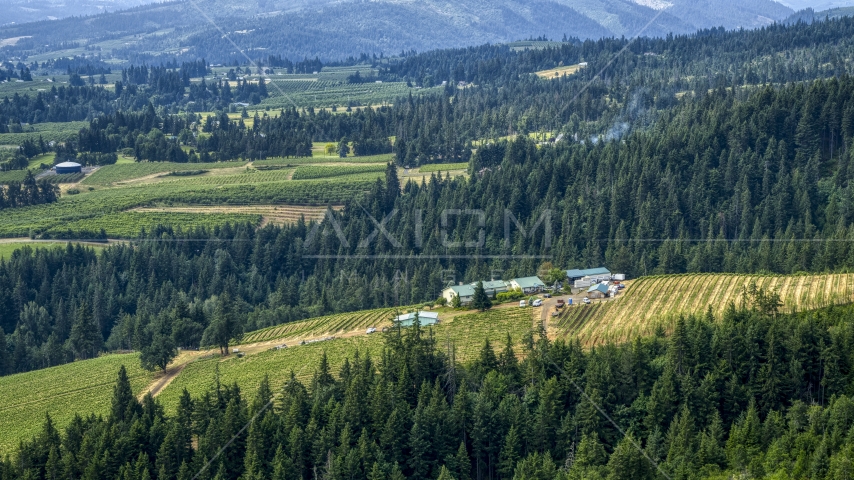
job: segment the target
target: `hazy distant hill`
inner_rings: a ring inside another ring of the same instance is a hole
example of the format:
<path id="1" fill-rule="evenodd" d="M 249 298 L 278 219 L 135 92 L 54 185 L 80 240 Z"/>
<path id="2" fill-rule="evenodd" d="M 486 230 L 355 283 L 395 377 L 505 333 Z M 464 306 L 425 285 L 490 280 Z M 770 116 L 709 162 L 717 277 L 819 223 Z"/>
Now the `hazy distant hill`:
<path id="1" fill-rule="evenodd" d="M 800 10 L 810 8 L 819 11 L 849 6 L 854 6 L 854 0 L 778 0 L 779 2 L 795 10 Z"/>
<path id="2" fill-rule="evenodd" d="M 0 24 L 20 23 L 63 18 L 71 16 L 83 16 L 118 10 L 151 3 L 151 0 L 3 0 L 0 10 Z"/>
<path id="3" fill-rule="evenodd" d="M 85 19 L 77 18 L 0 28 L 0 39 L 32 36 L 30 43 L 34 46 L 89 39 L 129 39 L 121 54 L 127 56 L 129 51 L 154 53 L 176 51 L 185 56 L 203 56 L 214 61 L 232 58 L 238 53 L 198 12 L 197 6 L 224 28 L 243 49 L 267 51 L 293 58 L 308 56 L 335 59 L 362 53 L 393 54 L 405 50 L 419 50 L 504 42 L 542 36 L 559 41 L 564 36 L 586 39 L 616 36 L 684 34 L 708 27 L 753 28 L 785 19 L 794 11 L 772 0 L 460 0 L 452 3 L 445 0 L 248 0 L 185 0 L 179 2 L 150 5 Z M 170 35 L 145 37 L 144 34 L 173 28 Z M 144 0 L 112 0 L 116 2 L 140 2 Z M 69 5 L 80 0 L 67 0 Z"/>

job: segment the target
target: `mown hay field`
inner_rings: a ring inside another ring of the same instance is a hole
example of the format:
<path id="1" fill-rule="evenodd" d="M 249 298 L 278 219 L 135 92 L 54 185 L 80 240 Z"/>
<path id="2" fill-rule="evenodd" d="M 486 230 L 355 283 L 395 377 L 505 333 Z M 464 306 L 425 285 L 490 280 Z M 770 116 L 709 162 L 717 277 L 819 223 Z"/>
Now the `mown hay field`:
<path id="1" fill-rule="evenodd" d="M 560 78 L 564 76 L 572 75 L 576 73 L 584 67 L 578 64 L 574 65 L 561 67 L 535 72 L 537 76 L 543 79 L 553 79 Z"/>

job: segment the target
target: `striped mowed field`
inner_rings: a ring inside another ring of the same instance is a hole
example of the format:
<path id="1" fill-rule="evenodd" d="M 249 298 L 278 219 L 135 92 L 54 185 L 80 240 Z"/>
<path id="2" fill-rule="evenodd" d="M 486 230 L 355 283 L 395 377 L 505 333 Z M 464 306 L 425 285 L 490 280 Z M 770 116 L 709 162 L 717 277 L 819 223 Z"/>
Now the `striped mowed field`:
<path id="1" fill-rule="evenodd" d="M 731 302 L 738 306 L 744 304 L 744 290 L 755 283 L 757 287 L 776 292 L 780 297 L 783 305 L 781 312 L 801 311 L 815 309 L 837 304 L 844 304 L 854 302 L 854 274 L 793 275 L 789 276 L 734 274 L 686 274 L 678 275 L 646 277 L 628 283 L 627 288 L 615 298 L 588 305 L 579 305 L 564 309 L 560 317 L 553 322 L 549 333 L 559 338 L 577 338 L 585 345 L 591 346 L 605 343 L 626 341 L 637 336 L 652 335 L 659 326 L 667 330 L 680 315 L 702 315 L 710 308 L 716 316 L 720 316 Z"/>

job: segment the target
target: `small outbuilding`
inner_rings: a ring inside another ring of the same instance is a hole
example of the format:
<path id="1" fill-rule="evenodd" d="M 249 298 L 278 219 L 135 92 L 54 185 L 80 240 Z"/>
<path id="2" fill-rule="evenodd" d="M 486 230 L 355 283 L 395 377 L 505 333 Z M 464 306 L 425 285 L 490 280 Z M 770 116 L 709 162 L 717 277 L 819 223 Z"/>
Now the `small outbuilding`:
<path id="1" fill-rule="evenodd" d="M 78 163 L 74 162 L 64 162 L 55 166 L 56 173 L 60 175 L 67 174 L 82 173 L 82 165 Z"/>
<path id="2" fill-rule="evenodd" d="M 601 283 L 590 287 L 587 291 L 587 296 L 590 298 L 606 298 L 609 293 L 609 286 L 605 283 Z"/>
<path id="3" fill-rule="evenodd" d="M 438 313 L 432 312 L 419 311 L 398 316 L 395 321 L 397 323 L 402 327 L 409 327 L 413 326 L 417 315 L 420 326 L 430 326 L 438 324 Z"/>

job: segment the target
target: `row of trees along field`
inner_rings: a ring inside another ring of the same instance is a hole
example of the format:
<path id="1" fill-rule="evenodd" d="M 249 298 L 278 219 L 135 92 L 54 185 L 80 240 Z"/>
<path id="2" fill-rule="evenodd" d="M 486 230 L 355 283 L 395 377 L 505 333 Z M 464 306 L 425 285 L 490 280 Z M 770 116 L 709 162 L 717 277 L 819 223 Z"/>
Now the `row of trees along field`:
<path id="1" fill-rule="evenodd" d="M 205 65 L 203 61 L 157 67 L 133 67 L 123 71 L 124 81 L 116 82 L 112 90 L 97 86 L 52 85 L 49 90 L 36 92 L 31 95 L 22 95 L 16 92 L 13 96 L 5 96 L 0 104 L 0 133 L 7 133 L 10 124 L 17 123 L 33 124 L 51 122 L 63 122 L 89 120 L 102 115 L 109 115 L 119 111 L 128 112 L 143 110 L 152 103 L 174 113 L 172 109 L 179 105 L 186 106 L 190 102 L 195 102 L 199 108 L 210 110 L 227 109 L 232 102 L 244 102 L 256 104 L 268 96 L 265 84 L 256 82 L 240 81 L 233 90 L 226 81 L 203 82 L 191 85 L 189 79 L 204 71 Z M 189 97 L 185 97 L 185 92 L 189 92 Z"/>
<path id="2" fill-rule="evenodd" d="M 0 186 L 0 210 L 11 208 L 43 204 L 56 202 L 59 198 L 60 194 L 57 186 L 43 181 L 36 181 L 31 172 L 27 172 L 25 179 L 21 182 L 10 182 L 5 185 Z"/>
<path id="3" fill-rule="evenodd" d="M 541 334 L 529 333 L 520 346 L 483 344 L 479 357 L 463 366 L 429 332 L 418 327 L 386 334 L 381 355 L 354 354 L 335 375 L 323 356 L 309 385 L 302 384 L 291 372 L 278 372 L 249 394 L 234 386 L 217 384 L 195 399 L 185 391 L 174 413 L 169 413 L 150 395 L 139 401 L 134 395 L 123 367 L 119 373 L 109 416 L 77 417 L 61 432 L 47 419 L 39 436 L 21 443 L 14 456 L 0 462 L 0 478 L 159 479 L 407 479 L 623 479 L 763 477 L 783 478 L 844 479 L 852 474 L 854 403 L 852 307 L 835 307 L 804 314 L 777 314 L 775 302 L 762 302 L 765 308 L 728 309 L 722 318 L 680 318 L 671 337 L 658 336 L 586 351 L 574 343 L 550 342 Z"/>

